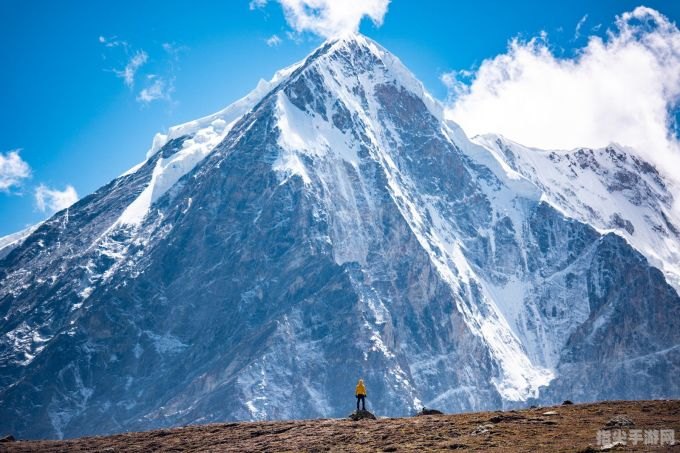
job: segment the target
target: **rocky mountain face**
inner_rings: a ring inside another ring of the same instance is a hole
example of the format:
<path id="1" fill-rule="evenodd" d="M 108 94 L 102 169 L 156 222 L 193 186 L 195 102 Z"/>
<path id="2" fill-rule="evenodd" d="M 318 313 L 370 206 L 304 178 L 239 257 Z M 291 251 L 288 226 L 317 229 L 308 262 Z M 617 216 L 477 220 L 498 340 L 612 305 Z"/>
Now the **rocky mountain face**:
<path id="1" fill-rule="evenodd" d="M 672 194 L 678 192 L 678 188 L 660 174 L 657 169 L 637 156 L 634 151 L 617 145 L 612 145 L 603 149 L 579 149 L 572 151 L 550 151 L 528 148 L 496 135 L 474 137 L 475 142 L 487 148 L 494 156 L 524 177 L 535 183 L 541 190 L 545 199 L 567 215 L 595 227 L 600 231 L 613 231 L 624 238 L 647 258 L 652 265 L 663 271 L 667 280 L 676 290 L 680 292 L 680 211 Z"/>
<path id="2" fill-rule="evenodd" d="M 157 135 L 146 161 L 26 234 L 7 242 L 0 252 L 0 428 L 23 437 L 68 437 L 223 420 L 251 420 L 345 416 L 353 407 L 353 387 L 360 376 L 367 383 L 369 410 L 379 415 L 407 415 L 426 405 L 450 412 L 520 406 L 535 401 L 678 397 L 680 297 L 664 276 L 635 245 L 589 219 L 568 214 L 546 191 L 551 187 L 527 166 L 513 168 L 492 144 L 471 142 L 395 57 L 363 36 L 353 35 L 326 43 L 302 62 L 277 73 L 274 79 L 223 111 Z"/>

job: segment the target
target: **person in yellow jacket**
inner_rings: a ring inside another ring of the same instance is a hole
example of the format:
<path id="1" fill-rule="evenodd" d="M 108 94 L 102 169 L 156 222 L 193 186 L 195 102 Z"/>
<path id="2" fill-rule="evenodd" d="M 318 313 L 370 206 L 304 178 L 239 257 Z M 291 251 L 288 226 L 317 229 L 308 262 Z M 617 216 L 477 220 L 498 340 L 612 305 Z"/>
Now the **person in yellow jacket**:
<path id="1" fill-rule="evenodd" d="M 361 410 L 365 411 L 365 399 L 367 395 L 366 389 L 364 384 L 363 379 L 359 379 L 358 383 L 355 390 L 355 395 L 357 399 L 357 412 L 359 412 L 360 403 L 361 401 L 362 406 Z"/>

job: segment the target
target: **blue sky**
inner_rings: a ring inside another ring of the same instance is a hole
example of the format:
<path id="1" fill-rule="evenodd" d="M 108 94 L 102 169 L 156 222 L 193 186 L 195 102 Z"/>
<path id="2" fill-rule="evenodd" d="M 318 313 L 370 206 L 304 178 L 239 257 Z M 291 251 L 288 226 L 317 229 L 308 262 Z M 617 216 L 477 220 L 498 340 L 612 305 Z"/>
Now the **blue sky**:
<path id="1" fill-rule="evenodd" d="M 268 79 L 278 69 L 298 61 L 324 40 L 311 32 L 294 32 L 276 0 L 252 5 L 248 0 L 173 2 L 159 1 L 113 2 L 5 0 L 0 5 L 0 61 L 4 62 L 0 77 L 0 157 L 5 160 L 0 171 L 15 171 L 15 177 L 0 181 L 0 237 L 48 217 L 63 198 L 74 194 L 59 194 L 69 186 L 82 198 L 143 159 L 155 133 L 166 128 L 217 111 L 252 90 L 260 78 Z M 547 31 L 550 51 L 557 57 L 572 57 L 586 46 L 589 36 L 603 36 L 614 24 L 615 16 L 634 9 L 640 3 L 623 0 L 544 2 L 391 0 L 380 27 L 364 18 L 359 29 L 397 55 L 436 97 L 445 100 L 451 89 L 440 78 L 451 71 L 477 69 L 483 61 L 508 51 L 508 42 L 517 36 L 526 41 Z M 675 23 L 680 17 L 680 1 L 645 1 Z M 126 80 L 124 70 L 136 56 L 143 64 Z M 275 46 L 266 42 L 275 35 L 281 41 Z"/>

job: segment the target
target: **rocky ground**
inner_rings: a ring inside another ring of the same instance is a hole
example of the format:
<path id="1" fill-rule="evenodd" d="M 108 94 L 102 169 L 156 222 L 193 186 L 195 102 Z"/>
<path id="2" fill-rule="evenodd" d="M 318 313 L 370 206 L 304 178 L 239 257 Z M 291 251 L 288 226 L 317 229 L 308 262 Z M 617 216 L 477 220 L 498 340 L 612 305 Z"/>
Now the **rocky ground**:
<path id="1" fill-rule="evenodd" d="M 143 452 L 159 451 L 280 452 L 362 452 L 448 451 L 452 450 L 542 452 L 563 451 L 585 452 L 598 451 L 680 451 L 680 400 L 662 401 L 626 401 L 544 407 L 513 411 L 482 412 L 451 415 L 426 415 L 407 418 L 370 420 L 330 419 L 215 424 L 60 441 L 13 441 L 0 443 L 0 451 L 15 452 L 116 452 L 120 451 Z M 625 439 L 625 445 L 616 441 Z"/>

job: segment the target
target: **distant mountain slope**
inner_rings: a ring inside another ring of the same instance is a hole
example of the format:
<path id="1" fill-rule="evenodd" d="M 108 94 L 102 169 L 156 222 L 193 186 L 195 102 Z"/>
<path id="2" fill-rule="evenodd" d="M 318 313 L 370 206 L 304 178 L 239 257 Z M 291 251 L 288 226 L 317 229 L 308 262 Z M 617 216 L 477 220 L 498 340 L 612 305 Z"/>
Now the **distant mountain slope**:
<path id="1" fill-rule="evenodd" d="M 678 189 L 651 165 L 643 160 L 632 150 L 614 145 L 604 149 L 580 149 L 569 152 L 563 151 L 547 151 L 524 147 L 497 135 L 487 135 L 474 138 L 475 142 L 485 147 L 511 168 L 536 184 L 540 188 L 548 202 L 569 216 L 595 227 L 602 232 L 613 231 L 624 238 L 639 251 L 655 266 L 663 271 L 670 284 L 680 292 L 680 211 L 673 209 Z"/>

